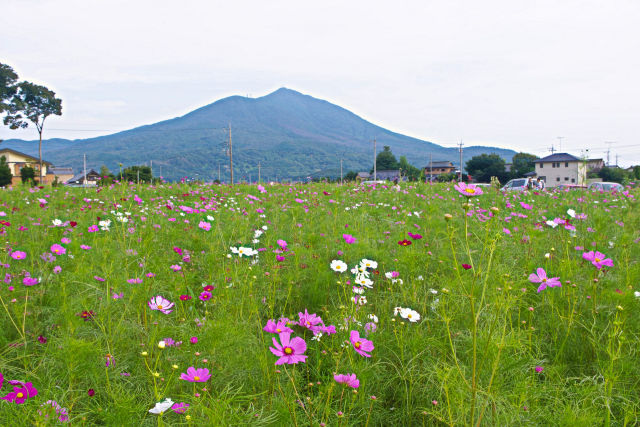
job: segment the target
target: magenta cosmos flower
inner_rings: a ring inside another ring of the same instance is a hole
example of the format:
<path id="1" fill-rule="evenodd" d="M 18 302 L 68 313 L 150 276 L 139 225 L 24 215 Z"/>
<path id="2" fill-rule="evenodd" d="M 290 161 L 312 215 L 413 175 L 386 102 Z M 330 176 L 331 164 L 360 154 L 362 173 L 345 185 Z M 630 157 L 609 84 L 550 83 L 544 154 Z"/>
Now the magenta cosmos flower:
<path id="1" fill-rule="evenodd" d="M 31 385 L 33 384 L 29 382 L 25 383 L 16 382 L 17 385 L 14 386 L 13 392 L 9 392 L 9 393 L 0 399 L 15 403 L 20 404 L 24 403 L 26 399 L 36 396 L 39 392 Z"/>
<path id="2" fill-rule="evenodd" d="M 460 182 L 454 186 L 455 189 L 464 196 L 471 197 L 484 194 L 480 187 L 478 187 L 472 184 L 467 185 L 467 184 L 463 182 Z"/>
<path id="3" fill-rule="evenodd" d="M 159 295 L 154 297 L 148 302 L 148 306 L 153 310 L 160 311 L 165 314 L 168 314 L 172 312 L 171 308 L 175 305 L 171 302 L 163 297 Z"/>
<path id="4" fill-rule="evenodd" d="M 542 268 L 537 268 L 537 274 L 533 274 L 533 273 L 529 276 L 529 280 L 533 283 L 541 283 L 537 290 L 538 293 L 547 288 L 548 287 L 561 287 L 561 282 L 559 281 L 559 277 L 548 278 L 546 271 Z"/>
<path id="5" fill-rule="evenodd" d="M 187 370 L 187 373 L 181 373 L 180 379 L 191 382 L 206 382 L 211 376 L 207 368 L 199 368 L 197 369 L 193 367 L 189 367 Z"/>
<path id="6" fill-rule="evenodd" d="M 367 353 L 373 350 L 374 348 L 372 341 L 366 339 L 359 336 L 359 332 L 356 330 L 352 330 L 350 333 L 350 340 L 356 352 L 363 356 L 367 357 L 371 357 L 371 355 Z"/>
<path id="7" fill-rule="evenodd" d="M 354 388 L 358 388 L 361 382 L 357 379 L 356 374 L 336 374 L 338 375 L 334 375 L 334 380 L 339 383 L 345 384 L 350 387 Z"/>
<path id="8" fill-rule="evenodd" d="M 307 348 L 306 342 L 302 338 L 298 337 L 291 339 L 290 338 L 291 333 L 287 332 L 279 333 L 280 342 L 277 341 L 275 337 L 272 340 L 275 347 L 269 347 L 269 350 L 275 355 L 280 357 L 275 363 L 275 365 L 288 364 L 295 364 L 306 361 L 307 356 L 303 354 Z"/>
<path id="9" fill-rule="evenodd" d="M 280 319 L 277 323 L 272 319 L 268 319 L 267 323 L 263 329 L 263 331 L 270 333 L 274 333 L 279 334 L 285 332 L 292 333 L 294 329 L 288 328 L 286 320 Z"/>
<path id="10" fill-rule="evenodd" d="M 343 234 L 343 236 L 342 236 L 345 241 L 345 243 L 350 244 L 351 244 L 355 243 L 357 239 L 351 235 L 349 234 Z"/>
<path id="11" fill-rule="evenodd" d="M 591 262 L 594 266 L 600 269 L 604 266 L 613 267 L 613 262 L 610 258 L 606 258 L 605 254 L 595 251 L 591 251 L 583 253 L 582 258 L 586 260 Z"/>
<path id="12" fill-rule="evenodd" d="M 16 260 L 21 260 L 26 258 L 26 253 L 22 251 L 15 251 L 11 253 L 11 258 L 12 258 Z"/>
<path id="13" fill-rule="evenodd" d="M 23 284 L 26 286 L 33 286 L 39 283 L 39 281 L 37 278 L 29 277 L 24 277 L 23 280 Z"/>
<path id="14" fill-rule="evenodd" d="M 50 251 L 56 255 L 64 255 L 66 252 L 66 250 L 62 245 L 58 244 L 54 244 L 50 247 Z"/>

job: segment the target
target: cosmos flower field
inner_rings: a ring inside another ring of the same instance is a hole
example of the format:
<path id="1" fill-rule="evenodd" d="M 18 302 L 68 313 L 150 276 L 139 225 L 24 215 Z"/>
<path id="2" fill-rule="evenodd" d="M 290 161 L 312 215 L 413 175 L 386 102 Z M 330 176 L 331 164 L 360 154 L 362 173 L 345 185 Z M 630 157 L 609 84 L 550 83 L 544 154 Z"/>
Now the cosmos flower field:
<path id="1" fill-rule="evenodd" d="M 169 184 L 146 186 L 123 184 L 96 189 L 19 187 L 0 190 L 0 231 L 4 243 L 0 257 L 0 425 L 330 425 L 638 425 L 640 421 L 640 219 L 636 188 L 621 193 L 553 192 L 503 193 L 461 185 L 341 186 L 326 184 L 236 186 Z"/>

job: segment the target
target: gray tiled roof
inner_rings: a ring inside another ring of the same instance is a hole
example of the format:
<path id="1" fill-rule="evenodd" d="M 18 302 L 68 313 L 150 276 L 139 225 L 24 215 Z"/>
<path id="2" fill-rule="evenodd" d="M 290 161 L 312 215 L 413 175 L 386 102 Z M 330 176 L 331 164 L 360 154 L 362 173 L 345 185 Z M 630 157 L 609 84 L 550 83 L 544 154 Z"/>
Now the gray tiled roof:
<path id="1" fill-rule="evenodd" d="M 550 155 L 540 159 L 535 160 L 534 163 L 549 162 L 570 162 L 581 161 L 580 159 L 574 156 L 567 153 L 556 153 L 551 155 Z"/>

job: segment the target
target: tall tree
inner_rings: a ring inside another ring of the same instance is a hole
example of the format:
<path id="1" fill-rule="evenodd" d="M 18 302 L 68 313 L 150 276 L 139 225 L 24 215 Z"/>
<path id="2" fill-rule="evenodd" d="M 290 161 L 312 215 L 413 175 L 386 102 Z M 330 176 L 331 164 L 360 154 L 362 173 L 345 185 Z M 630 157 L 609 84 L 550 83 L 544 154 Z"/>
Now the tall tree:
<path id="1" fill-rule="evenodd" d="M 8 65 L 0 63 L 0 114 L 9 109 L 10 102 L 13 97 L 16 93 L 17 89 L 16 83 L 18 78 L 18 76 L 12 68 Z"/>
<path id="2" fill-rule="evenodd" d="M 61 99 L 56 98 L 54 92 L 43 86 L 24 81 L 17 85 L 17 93 L 12 97 L 7 115 L 4 119 L 4 124 L 9 125 L 11 129 L 27 128 L 30 123 L 34 124 L 39 134 L 39 152 L 40 182 L 42 185 L 43 177 L 42 152 L 42 135 L 46 118 L 51 115 L 62 115 Z"/>
<path id="3" fill-rule="evenodd" d="M 410 164 L 405 156 L 401 156 L 398 165 L 401 170 L 403 176 L 406 176 L 409 181 L 415 181 L 419 180 L 422 173 L 422 170 Z"/>
<path id="4" fill-rule="evenodd" d="M 398 162 L 396 158 L 391 151 L 390 146 L 384 146 L 383 151 L 377 154 L 376 161 L 376 166 L 377 170 L 395 170 L 399 168 Z"/>
<path id="5" fill-rule="evenodd" d="M 509 175 L 506 171 L 505 166 L 505 161 L 498 154 L 480 154 L 482 155 L 472 157 L 466 164 L 465 168 L 468 174 L 472 176 L 475 181 L 487 183 L 490 182 L 492 176 L 496 176 L 501 182 L 507 179 Z"/>
<path id="6" fill-rule="evenodd" d="M 535 170 L 535 165 L 534 161 L 539 157 L 532 154 L 521 152 L 514 155 L 512 159 L 512 174 L 514 178 L 522 177 L 525 173 L 531 172 Z"/>
<path id="7" fill-rule="evenodd" d="M 8 185 L 12 182 L 12 175 L 11 170 L 9 166 L 6 161 L 6 157 L 1 155 L 0 160 L 0 187 L 4 187 Z"/>

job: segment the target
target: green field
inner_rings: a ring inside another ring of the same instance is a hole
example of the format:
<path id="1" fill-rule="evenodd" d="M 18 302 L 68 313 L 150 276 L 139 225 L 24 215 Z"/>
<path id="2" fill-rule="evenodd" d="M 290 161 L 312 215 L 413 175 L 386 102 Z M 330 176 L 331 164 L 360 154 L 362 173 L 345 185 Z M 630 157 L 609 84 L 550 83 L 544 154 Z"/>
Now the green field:
<path id="1" fill-rule="evenodd" d="M 640 313 L 640 219 L 636 188 L 621 194 L 552 191 L 506 194 L 485 188 L 485 194 L 466 198 L 450 184 L 362 187 L 325 184 L 254 186 L 220 186 L 169 184 L 152 187 L 129 184 L 96 189 L 19 187 L 0 190 L 0 216 L 3 240 L 0 321 L 0 425 L 248 425 L 487 425 L 640 425 Z M 348 383 L 337 382 L 334 375 L 355 374 Z"/>

